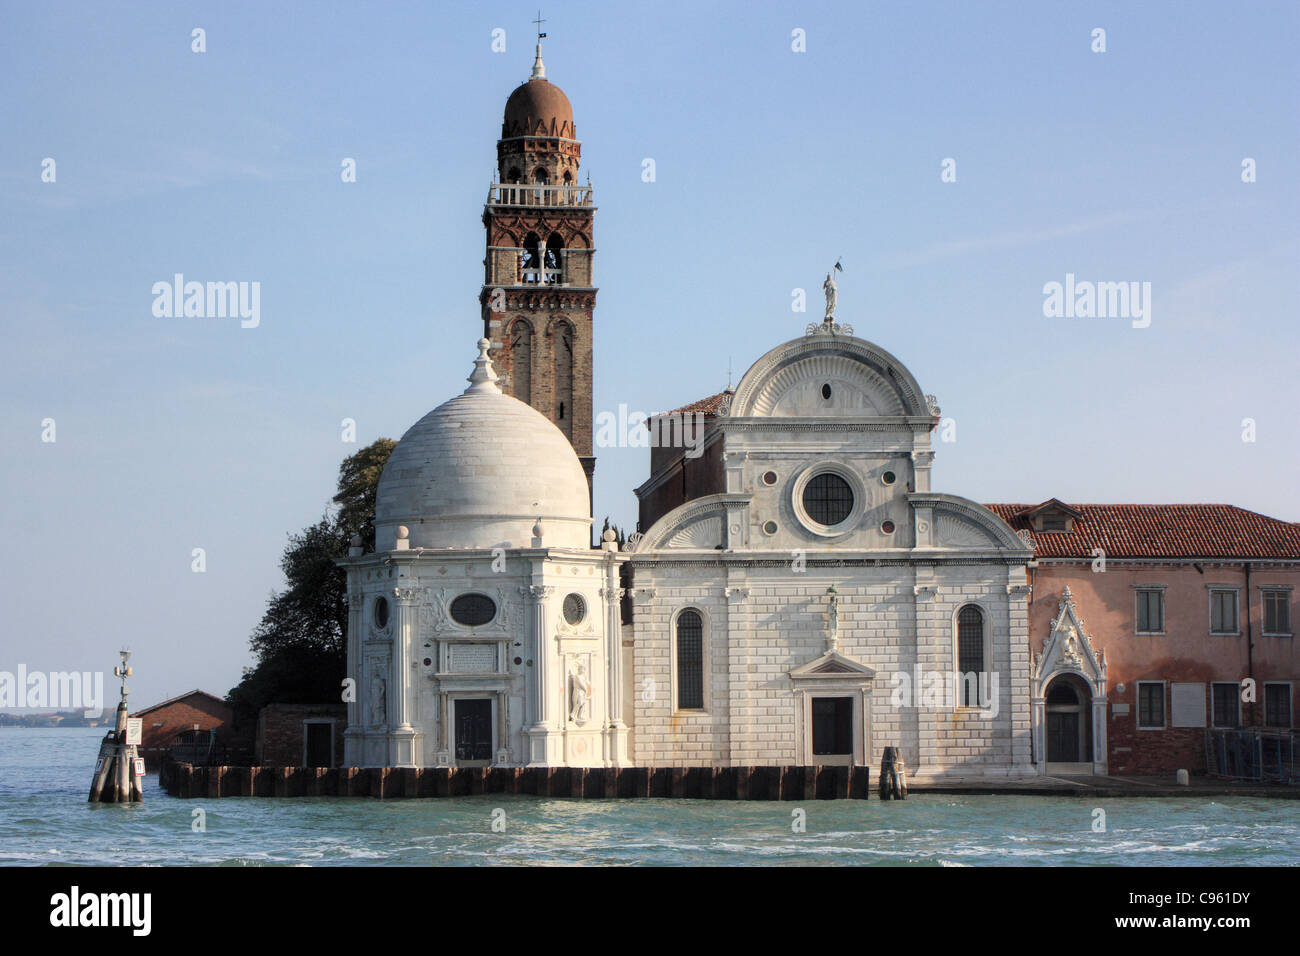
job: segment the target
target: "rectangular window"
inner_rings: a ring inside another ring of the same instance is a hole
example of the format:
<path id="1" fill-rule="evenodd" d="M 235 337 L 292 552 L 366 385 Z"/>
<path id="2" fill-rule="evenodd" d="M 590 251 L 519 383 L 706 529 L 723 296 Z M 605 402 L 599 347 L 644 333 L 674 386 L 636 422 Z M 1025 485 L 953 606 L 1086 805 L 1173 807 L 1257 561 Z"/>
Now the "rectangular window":
<path id="1" fill-rule="evenodd" d="M 1213 701 L 1212 718 L 1214 727 L 1221 728 L 1237 728 L 1240 724 L 1240 687 L 1237 683 L 1217 682 L 1212 685 Z"/>
<path id="2" fill-rule="evenodd" d="M 1237 611 L 1237 599 L 1238 593 L 1236 589 L 1211 589 L 1210 594 L 1210 633 L 1215 634 L 1238 634 Z"/>
<path id="3" fill-rule="evenodd" d="M 1143 729 L 1163 729 L 1165 725 L 1165 691 L 1163 682 L 1138 682 L 1138 728 Z"/>
<path id="4" fill-rule="evenodd" d="M 1289 611 L 1290 605 L 1290 592 L 1285 590 L 1264 590 L 1262 594 L 1263 604 L 1263 632 L 1267 635 L 1290 635 L 1291 631 Z"/>
<path id="5" fill-rule="evenodd" d="M 1164 593 L 1162 589 L 1138 589 L 1136 593 L 1136 623 L 1135 630 L 1139 633 L 1161 633 L 1164 629 Z"/>
<path id="6" fill-rule="evenodd" d="M 1291 685 L 1282 683 L 1271 683 L 1264 686 L 1264 696 L 1265 726 L 1281 728 L 1291 728 L 1292 721 Z"/>

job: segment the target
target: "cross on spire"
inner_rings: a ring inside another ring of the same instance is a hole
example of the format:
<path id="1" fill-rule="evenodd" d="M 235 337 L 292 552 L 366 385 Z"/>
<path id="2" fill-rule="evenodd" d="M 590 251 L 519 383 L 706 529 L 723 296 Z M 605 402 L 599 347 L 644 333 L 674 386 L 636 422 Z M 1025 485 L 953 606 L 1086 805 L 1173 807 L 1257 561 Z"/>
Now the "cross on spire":
<path id="1" fill-rule="evenodd" d="M 537 40 L 535 61 L 530 78 L 545 78 L 545 69 L 542 57 L 542 39 L 548 35 L 540 29 L 542 24 L 546 22 L 541 16 L 541 12 L 539 9 L 537 18 L 533 21 L 537 26 Z"/>

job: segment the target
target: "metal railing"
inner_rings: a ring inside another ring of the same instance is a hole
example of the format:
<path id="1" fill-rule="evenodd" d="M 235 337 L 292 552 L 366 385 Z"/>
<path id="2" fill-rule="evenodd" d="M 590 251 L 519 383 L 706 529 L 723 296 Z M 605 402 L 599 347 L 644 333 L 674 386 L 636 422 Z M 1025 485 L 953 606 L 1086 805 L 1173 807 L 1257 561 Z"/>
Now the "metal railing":
<path id="1" fill-rule="evenodd" d="M 1300 770 L 1296 762 L 1297 733 L 1287 730 L 1245 729 L 1206 729 L 1207 775 L 1237 780 L 1291 784 L 1300 783 Z"/>
<path id="2" fill-rule="evenodd" d="M 590 206 L 593 202 L 593 186 L 508 183 L 494 183 L 490 187 L 487 203 L 491 205 L 530 206 Z"/>

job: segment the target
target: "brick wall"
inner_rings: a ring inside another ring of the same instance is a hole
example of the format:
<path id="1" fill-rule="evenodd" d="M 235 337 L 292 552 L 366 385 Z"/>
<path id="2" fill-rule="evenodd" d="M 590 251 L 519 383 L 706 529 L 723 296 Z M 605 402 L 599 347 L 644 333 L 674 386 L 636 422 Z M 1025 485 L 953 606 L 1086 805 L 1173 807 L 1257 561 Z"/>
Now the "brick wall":
<path id="1" fill-rule="evenodd" d="M 259 712 L 256 751 L 258 763 L 265 766 L 301 766 L 304 760 L 305 728 L 304 721 L 310 718 L 331 718 L 335 719 L 334 734 L 334 766 L 343 766 L 343 733 L 347 725 L 347 710 L 344 704 L 305 705 L 271 704 Z"/>
<path id="2" fill-rule="evenodd" d="M 163 706 L 131 714 L 142 719 L 142 742 L 139 753 L 145 757 L 147 766 L 153 768 L 170 747 L 177 733 L 194 729 L 216 730 L 219 742 L 225 743 L 229 741 L 232 718 L 231 708 L 222 701 L 200 693 L 193 693 Z"/>

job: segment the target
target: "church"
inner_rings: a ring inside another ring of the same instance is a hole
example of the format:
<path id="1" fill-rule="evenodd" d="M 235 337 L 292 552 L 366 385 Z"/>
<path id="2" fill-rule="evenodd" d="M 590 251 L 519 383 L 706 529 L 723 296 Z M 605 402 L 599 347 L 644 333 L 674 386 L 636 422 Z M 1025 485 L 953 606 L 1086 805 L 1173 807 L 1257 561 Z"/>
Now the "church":
<path id="1" fill-rule="evenodd" d="M 884 747 L 898 747 L 912 775 L 1006 777 L 1032 773 L 1027 568 L 1035 555 L 1027 538 L 979 503 L 930 487 L 938 407 L 900 360 L 836 319 L 834 281 L 828 275 L 826 319 L 767 351 L 729 391 L 685 406 L 648 426 L 680 429 L 683 413 L 703 420 L 702 440 L 657 442 L 639 498 L 640 529 L 622 544 L 610 530 L 592 547 L 594 247 L 594 190 L 578 183 L 581 151 L 569 98 L 547 79 L 539 42 L 531 77 L 508 96 L 497 151 L 497 175 L 485 203 L 486 253 L 477 357 L 466 341 L 468 387 L 413 424 L 393 451 L 377 490 L 375 552 L 364 554 L 357 538 L 347 558 L 348 672 L 356 682 L 344 736 L 347 765 L 400 767 L 571 766 L 575 767 L 878 764 Z"/>

